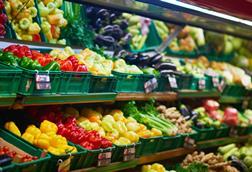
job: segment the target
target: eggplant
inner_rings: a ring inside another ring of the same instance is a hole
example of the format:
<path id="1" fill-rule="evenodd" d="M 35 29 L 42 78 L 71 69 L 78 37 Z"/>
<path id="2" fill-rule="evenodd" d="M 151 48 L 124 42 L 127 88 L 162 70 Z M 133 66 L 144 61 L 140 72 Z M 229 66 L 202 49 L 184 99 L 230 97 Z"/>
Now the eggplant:
<path id="1" fill-rule="evenodd" d="M 117 17 L 115 13 L 111 13 L 109 17 L 110 23 L 114 23 L 113 22 Z"/>
<path id="2" fill-rule="evenodd" d="M 6 166 L 11 164 L 12 160 L 12 158 L 5 154 L 1 155 L 0 156 L 0 167 Z"/>
<path id="3" fill-rule="evenodd" d="M 123 30 L 127 29 L 128 25 L 128 24 L 127 20 L 122 20 L 120 24 L 119 25 L 122 30 Z"/>
<path id="4" fill-rule="evenodd" d="M 150 57 L 146 55 L 147 56 L 142 56 L 138 57 L 139 59 L 139 64 L 138 65 L 142 67 L 146 67 L 148 65 L 150 58 Z"/>
<path id="5" fill-rule="evenodd" d="M 151 57 L 150 61 L 150 65 L 156 65 L 157 64 L 162 60 L 163 56 L 162 55 L 158 53 L 159 54 L 155 54 L 155 55 Z"/>
<path id="6" fill-rule="evenodd" d="M 201 129 L 205 127 L 205 126 L 202 122 L 198 121 L 197 121 L 195 125 L 196 125 L 196 127 Z"/>
<path id="7" fill-rule="evenodd" d="M 111 36 L 113 32 L 113 26 L 112 25 L 108 25 L 100 29 L 99 34 L 106 36 Z"/>
<path id="8" fill-rule="evenodd" d="M 114 55 L 112 56 L 117 57 L 124 59 L 125 59 L 125 58 L 127 55 L 127 51 L 123 49 L 119 50 L 118 52 L 118 50 L 114 51 Z"/>
<path id="9" fill-rule="evenodd" d="M 102 20 L 103 19 L 99 18 L 95 21 L 95 27 L 96 29 L 100 29 L 102 26 L 103 25 Z"/>
<path id="10" fill-rule="evenodd" d="M 231 156 L 227 159 L 230 161 L 231 161 L 231 166 L 235 167 L 238 171 L 243 172 L 248 172 L 249 171 L 246 165 L 236 157 L 235 156 Z"/>
<path id="11" fill-rule="evenodd" d="M 93 18 L 96 17 L 96 13 L 101 9 L 97 8 L 96 8 L 92 6 L 88 6 L 87 8 L 86 6 L 86 13 L 89 18 Z"/>
<path id="12" fill-rule="evenodd" d="M 160 71 L 163 70 L 171 70 L 176 71 L 176 65 L 175 65 L 171 63 L 162 63 L 158 65 L 157 65 L 156 69 Z"/>
<path id="13" fill-rule="evenodd" d="M 104 20 L 109 18 L 110 14 L 107 9 L 100 9 L 96 14 L 96 16 Z"/>
<path id="14" fill-rule="evenodd" d="M 139 61 L 138 56 L 135 54 L 129 54 L 125 56 L 125 61 L 130 64 L 133 65 L 133 64 L 136 65 Z"/>
<path id="15" fill-rule="evenodd" d="M 184 104 L 182 104 L 179 109 L 179 110 L 182 115 L 183 116 L 184 116 L 186 120 L 189 120 L 191 117 L 191 113 L 190 112 Z"/>
<path id="16" fill-rule="evenodd" d="M 123 36 L 123 32 L 122 29 L 118 28 L 113 28 L 113 31 L 111 36 L 113 36 L 116 40 L 120 40 Z"/>
<path id="17" fill-rule="evenodd" d="M 108 46 L 113 46 L 115 43 L 115 39 L 113 37 L 109 36 L 107 36 L 97 35 L 95 39 L 95 42 L 99 45 L 106 46 L 110 47 Z"/>

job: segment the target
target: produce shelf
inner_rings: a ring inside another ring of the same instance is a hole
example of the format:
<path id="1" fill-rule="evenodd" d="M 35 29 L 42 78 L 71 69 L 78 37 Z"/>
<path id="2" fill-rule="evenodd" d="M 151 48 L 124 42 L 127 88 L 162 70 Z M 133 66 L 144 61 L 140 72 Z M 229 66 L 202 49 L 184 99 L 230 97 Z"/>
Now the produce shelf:
<path id="1" fill-rule="evenodd" d="M 248 135 L 244 136 L 230 137 L 216 139 L 212 140 L 202 141 L 197 143 L 197 148 L 202 149 L 213 147 L 216 147 L 232 143 L 238 143 L 245 142 L 250 138 L 252 138 L 252 135 Z"/>
<path id="2" fill-rule="evenodd" d="M 221 96 L 219 102 L 222 103 L 240 103 L 246 98 L 242 97 L 238 97 L 226 96 Z"/>
<path id="3" fill-rule="evenodd" d="M 160 161 L 177 157 L 189 154 L 195 151 L 196 149 L 196 148 L 190 148 L 192 149 L 184 148 L 178 148 L 172 150 L 156 153 L 152 155 L 144 156 L 137 159 L 126 162 L 121 162 L 113 163 L 108 166 L 102 167 L 95 167 L 82 169 L 71 171 L 74 172 L 107 172 L 123 170 L 133 168 L 137 166 L 138 165 L 146 164 Z M 247 141 L 250 138 L 252 138 L 252 135 L 245 135 L 247 136 L 233 137 L 229 137 L 216 139 L 198 142 L 197 144 L 197 149 L 201 149 L 209 148 L 214 147 L 220 146 L 231 143 L 239 143 Z"/>
<path id="4" fill-rule="evenodd" d="M 95 1 L 91 0 L 69 0 L 71 1 L 80 3 L 84 4 L 88 3 L 89 4 L 101 6 L 106 8 L 115 9 L 144 16 L 151 18 L 162 20 L 168 22 L 179 25 L 189 25 L 203 28 L 204 29 L 213 31 L 221 33 L 225 33 L 240 37 L 251 39 L 252 37 L 252 22 L 228 15 L 196 6 L 192 5 L 182 2 L 177 1 L 159 0 L 106 0 L 108 1 L 98 0 Z"/>
<path id="5" fill-rule="evenodd" d="M 177 93 L 173 92 L 158 92 L 154 93 L 150 93 L 148 94 L 142 93 L 118 93 L 116 97 L 116 100 L 119 101 L 136 100 L 147 100 L 153 98 L 160 101 L 172 101 L 177 99 Z"/>
<path id="6" fill-rule="evenodd" d="M 0 96 L 0 107 L 2 107 L 11 106 L 15 100 L 16 98 L 16 96 Z"/>
<path id="7" fill-rule="evenodd" d="M 178 98 L 194 98 L 209 97 L 219 97 L 220 95 L 221 94 L 217 91 L 206 91 L 190 90 L 182 90 L 178 92 Z"/>
<path id="8" fill-rule="evenodd" d="M 115 99 L 116 94 L 114 93 L 92 93 L 94 94 L 76 95 L 57 95 L 39 96 L 25 96 L 22 102 L 22 105 L 26 106 L 39 105 L 44 105 L 61 104 L 65 104 L 84 103 L 105 102 L 113 102 Z"/>

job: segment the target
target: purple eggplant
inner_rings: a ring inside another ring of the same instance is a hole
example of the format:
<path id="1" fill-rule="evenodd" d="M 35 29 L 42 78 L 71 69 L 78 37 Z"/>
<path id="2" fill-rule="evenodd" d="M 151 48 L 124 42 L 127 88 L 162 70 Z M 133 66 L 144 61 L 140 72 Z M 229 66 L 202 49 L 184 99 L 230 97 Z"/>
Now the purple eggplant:
<path id="1" fill-rule="evenodd" d="M 125 45 L 129 44 L 130 40 L 131 42 L 132 37 L 131 33 L 127 33 L 126 35 L 122 37 L 119 43 L 121 45 Z"/>
<path id="2" fill-rule="evenodd" d="M 172 63 L 162 63 L 158 65 L 157 64 L 156 69 L 160 71 L 163 70 L 172 70 L 176 71 L 176 65 L 175 65 Z"/>
<path id="3" fill-rule="evenodd" d="M 126 20 L 122 20 L 119 25 L 122 30 L 123 30 L 127 29 L 128 26 L 128 22 Z"/>
<path id="4" fill-rule="evenodd" d="M 0 167 L 3 167 L 11 164 L 12 160 L 12 158 L 5 154 L 1 155 L 0 156 Z"/>
<path id="5" fill-rule="evenodd" d="M 115 44 L 115 39 L 113 37 L 109 36 L 97 35 L 95 39 L 95 41 L 98 45 L 105 46 L 109 46 L 107 47 L 112 46 Z"/>
<path id="6" fill-rule="evenodd" d="M 155 55 L 151 57 L 150 61 L 150 65 L 156 65 L 157 64 L 162 60 L 163 56 L 162 55 L 158 53 L 159 54 L 155 54 Z"/>
<path id="7" fill-rule="evenodd" d="M 100 9 L 96 14 L 96 16 L 104 20 L 109 18 L 110 14 L 107 9 Z"/>

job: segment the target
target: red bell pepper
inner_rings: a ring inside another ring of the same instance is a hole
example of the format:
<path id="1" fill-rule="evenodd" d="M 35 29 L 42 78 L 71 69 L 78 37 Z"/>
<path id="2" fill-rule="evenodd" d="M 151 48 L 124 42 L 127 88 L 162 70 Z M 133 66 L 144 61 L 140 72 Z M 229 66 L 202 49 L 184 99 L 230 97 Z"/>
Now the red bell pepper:
<path id="1" fill-rule="evenodd" d="M 73 71 L 73 65 L 71 61 L 69 60 L 62 60 L 64 61 L 60 61 L 59 65 L 60 63 L 60 69 L 63 71 Z"/>
<path id="2" fill-rule="evenodd" d="M 86 66 L 84 65 L 78 65 L 76 69 L 75 67 L 75 71 L 78 72 L 87 72 L 88 71 Z"/>
<path id="3" fill-rule="evenodd" d="M 39 34 L 34 34 L 33 37 L 32 41 L 37 42 L 41 42 L 41 38 Z"/>

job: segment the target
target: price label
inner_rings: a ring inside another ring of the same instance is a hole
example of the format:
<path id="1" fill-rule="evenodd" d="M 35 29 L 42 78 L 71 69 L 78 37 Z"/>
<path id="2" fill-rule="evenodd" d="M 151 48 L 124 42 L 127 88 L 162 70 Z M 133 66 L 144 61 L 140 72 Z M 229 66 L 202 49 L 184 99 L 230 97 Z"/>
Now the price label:
<path id="1" fill-rule="evenodd" d="M 40 83 L 36 83 L 36 89 L 39 90 L 50 90 L 51 89 L 51 85 L 52 84 L 48 83 L 44 82 L 46 83 L 42 82 Z"/>
<path id="2" fill-rule="evenodd" d="M 36 74 L 36 78 L 35 76 L 36 80 L 36 82 L 50 82 L 50 78 L 49 75 L 45 74 Z"/>
<path id="3" fill-rule="evenodd" d="M 150 93 L 151 92 L 158 87 L 158 83 L 156 78 L 153 78 L 151 79 L 146 82 L 145 83 L 144 85 L 145 93 Z"/>
<path id="4" fill-rule="evenodd" d="M 224 89 L 226 85 L 224 79 L 222 79 L 218 86 L 218 88 L 219 92 L 223 92 Z"/>
<path id="5" fill-rule="evenodd" d="M 212 79 L 213 85 L 214 87 L 218 87 L 219 85 L 219 78 L 217 76 L 213 76 Z"/>
<path id="6" fill-rule="evenodd" d="M 98 157 L 98 162 L 97 166 L 106 166 L 110 164 L 111 163 L 111 159 L 112 153 L 110 152 L 103 152 L 99 154 Z"/>
<path id="7" fill-rule="evenodd" d="M 184 143 L 184 147 L 187 148 L 189 148 L 190 149 L 195 147 L 196 145 L 195 144 L 195 140 L 187 136 L 188 137 L 185 137 Z"/>
<path id="8" fill-rule="evenodd" d="M 35 75 L 36 81 L 36 89 L 39 90 L 49 90 L 51 89 L 50 76 L 48 74 L 44 74 L 40 75 L 41 74 L 37 74 Z"/>
<path id="9" fill-rule="evenodd" d="M 205 89 L 206 85 L 205 80 L 206 79 L 202 78 L 200 80 L 199 78 L 198 84 L 198 88 L 201 90 Z"/>
<path id="10" fill-rule="evenodd" d="M 175 76 L 168 76 L 168 80 L 171 88 L 178 88 L 177 82 Z"/>
<path id="11" fill-rule="evenodd" d="M 128 161 L 134 159 L 135 159 L 135 145 L 134 147 L 126 148 L 125 147 L 124 152 L 123 161 Z"/>
<path id="12" fill-rule="evenodd" d="M 233 127 L 231 127 L 229 134 L 231 136 L 238 136 L 238 133 L 237 128 Z"/>
<path id="13" fill-rule="evenodd" d="M 58 168 L 58 172 L 69 172 L 70 170 L 72 156 L 69 157 L 69 158 L 63 161 L 59 162 Z"/>

